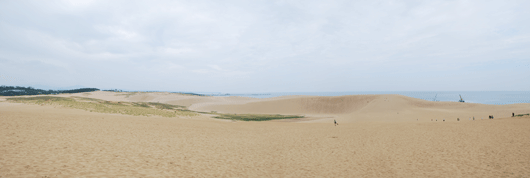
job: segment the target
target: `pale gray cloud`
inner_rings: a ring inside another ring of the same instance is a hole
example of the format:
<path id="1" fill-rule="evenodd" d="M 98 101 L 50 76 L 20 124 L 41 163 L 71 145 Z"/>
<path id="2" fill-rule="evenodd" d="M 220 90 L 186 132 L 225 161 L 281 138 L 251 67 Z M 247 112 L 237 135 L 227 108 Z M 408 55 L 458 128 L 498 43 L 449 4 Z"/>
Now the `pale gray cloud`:
<path id="1" fill-rule="evenodd" d="M 528 1 L 245 1 L 134 1 L 59 0 L 55 1 L 0 1 L 0 76 L 14 76 L 17 80 L 1 80 L 2 85 L 33 85 L 64 86 L 81 85 L 91 87 L 142 90 L 245 92 L 302 91 L 428 90 L 530 90 L 530 73 L 530 14 L 527 9 L 530 5 Z"/>

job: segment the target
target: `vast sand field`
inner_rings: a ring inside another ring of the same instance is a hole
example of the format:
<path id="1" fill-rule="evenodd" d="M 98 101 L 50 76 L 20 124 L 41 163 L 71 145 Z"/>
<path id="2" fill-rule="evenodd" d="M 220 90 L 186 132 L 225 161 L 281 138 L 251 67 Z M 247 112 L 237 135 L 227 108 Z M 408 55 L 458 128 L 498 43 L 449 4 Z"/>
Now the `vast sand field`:
<path id="1" fill-rule="evenodd" d="M 194 111 L 216 111 L 220 113 L 293 114 L 307 116 L 300 119 L 249 122 L 214 119 L 207 115 L 184 117 L 135 116 L 89 112 L 84 110 L 45 105 L 36 105 L 6 102 L 4 97 L 0 97 L 0 177 L 208 177 L 530 177 L 530 117 L 511 117 L 511 113 L 530 113 L 530 104 L 491 105 L 451 102 L 431 102 L 398 95 L 366 95 L 333 97 L 291 96 L 263 99 L 236 97 L 205 97 L 163 93 L 143 93 L 126 95 L 112 92 L 94 92 L 59 96 L 77 96 L 95 98 L 112 101 L 157 102 L 183 105 Z M 340 124 L 334 127 L 333 120 L 337 120 Z M 494 115 L 496 119 L 487 119 L 489 115 Z"/>

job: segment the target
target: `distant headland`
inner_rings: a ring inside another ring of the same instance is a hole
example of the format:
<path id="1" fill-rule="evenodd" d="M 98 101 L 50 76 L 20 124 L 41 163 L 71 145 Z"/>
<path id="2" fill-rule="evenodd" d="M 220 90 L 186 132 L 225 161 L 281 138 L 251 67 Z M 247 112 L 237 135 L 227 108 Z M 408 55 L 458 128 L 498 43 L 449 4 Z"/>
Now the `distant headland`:
<path id="1" fill-rule="evenodd" d="M 0 86 L 0 96 L 11 96 L 28 95 L 32 95 L 53 94 L 74 93 L 89 92 L 96 91 L 100 91 L 100 89 L 94 88 L 83 88 L 67 90 L 50 90 L 36 89 L 32 87 L 11 86 Z"/>
<path id="2" fill-rule="evenodd" d="M 58 94 L 65 94 L 78 93 L 87 92 L 100 91 L 121 92 L 164 92 L 162 91 L 125 91 L 118 89 L 105 90 L 101 90 L 97 88 L 84 88 L 65 90 L 52 90 L 36 89 L 32 87 L 12 86 L 6 86 L 2 85 L 1 87 L 0 85 L 0 96 L 10 96 L 31 95 L 37 95 Z M 207 96 L 207 95 L 188 92 L 171 92 L 169 93 L 174 93 L 190 95 L 201 96 Z"/>

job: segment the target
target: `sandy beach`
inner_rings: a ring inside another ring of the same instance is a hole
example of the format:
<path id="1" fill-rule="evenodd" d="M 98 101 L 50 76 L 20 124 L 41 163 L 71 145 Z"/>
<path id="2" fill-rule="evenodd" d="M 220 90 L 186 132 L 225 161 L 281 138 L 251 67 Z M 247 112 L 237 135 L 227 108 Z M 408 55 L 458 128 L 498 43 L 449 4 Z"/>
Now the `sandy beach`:
<path id="1" fill-rule="evenodd" d="M 133 116 L 118 114 L 108 114 L 48 105 L 44 106 L 9 102 L 0 97 L 0 177 L 209 177 L 530 177 L 530 120 L 529 116 L 511 117 L 512 112 L 517 114 L 530 113 L 530 104 L 492 105 L 451 102 L 433 102 L 397 95 L 360 95 L 329 97 L 305 96 L 289 96 L 262 99 L 239 97 L 211 97 L 184 95 L 168 93 L 134 93 L 98 92 L 56 95 L 63 97 L 78 96 L 114 101 L 139 102 L 156 102 L 183 105 L 194 111 L 246 114 L 293 114 L 306 116 L 298 119 L 251 122 L 215 119 L 207 115 L 188 117 Z M 339 125 L 334 127 L 333 120 L 337 120 Z M 494 115 L 496 119 L 488 119 L 488 115 Z"/>

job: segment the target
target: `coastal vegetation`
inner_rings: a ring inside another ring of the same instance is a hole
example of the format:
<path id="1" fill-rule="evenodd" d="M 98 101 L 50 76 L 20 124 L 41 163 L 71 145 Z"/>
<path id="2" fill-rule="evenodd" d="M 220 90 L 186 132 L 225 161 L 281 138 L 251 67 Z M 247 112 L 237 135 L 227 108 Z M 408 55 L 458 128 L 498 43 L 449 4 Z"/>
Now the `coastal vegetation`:
<path id="1" fill-rule="evenodd" d="M 19 97 L 7 98 L 6 100 L 10 102 L 43 105 L 48 105 L 65 107 L 86 110 L 86 111 L 103 113 L 120 114 L 139 116 L 161 116 L 166 117 L 189 116 L 196 116 L 200 114 L 208 114 L 215 115 L 214 118 L 223 119 L 245 121 L 263 121 L 285 119 L 303 118 L 305 116 L 291 115 L 267 114 L 236 114 L 218 113 L 214 111 L 210 112 L 201 112 L 188 110 L 185 106 L 175 105 L 165 103 L 151 102 L 122 102 L 108 101 L 94 98 L 76 97 L 75 96 L 69 97 L 43 96 L 37 96 L 33 97 Z"/>
<path id="2" fill-rule="evenodd" d="M 83 97 L 66 97 L 44 96 L 38 96 L 36 97 L 25 97 L 7 98 L 6 100 L 11 102 L 24 103 L 43 105 L 47 105 L 60 106 L 78 109 L 82 109 L 91 112 L 108 113 L 122 114 L 138 116 L 161 116 L 165 117 L 188 116 L 195 116 L 199 114 L 188 110 L 184 106 L 156 103 L 132 102 L 115 102 Z"/>
<path id="3" fill-rule="evenodd" d="M 30 95 L 35 95 L 52 94 L 73 93 L 90 92 L 95 91 L 99 91 L 99 89 L 95 88 L 84 88 L 68 90 L 48 90 L 36 89 L 31 87 L 11 86 L 0 86 L 0 96 L 9 96 Z"/>
<path id="4" fill-rule="evenodd" d="M 255 114 L 227 114 L 215 113 L 211 113 L 218 115 L 213 118 L 224 119 L 236 120 L 245 121 L 266 121 L 270 120 L 287 119 L 303 118 L 305 116 L 289 115 L 279 115 Z"/>
<path id="5" fill-rule="evenodd" d="M 149 104 L 147 105 L 153 106 L 159 109 L 166 109 L 170 110 L 179 109 L 185 109 L 185 107 L 183 106 L 169 104 L 154 102 L 150 102 L 146 104 Z"/>

